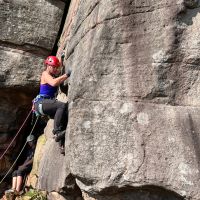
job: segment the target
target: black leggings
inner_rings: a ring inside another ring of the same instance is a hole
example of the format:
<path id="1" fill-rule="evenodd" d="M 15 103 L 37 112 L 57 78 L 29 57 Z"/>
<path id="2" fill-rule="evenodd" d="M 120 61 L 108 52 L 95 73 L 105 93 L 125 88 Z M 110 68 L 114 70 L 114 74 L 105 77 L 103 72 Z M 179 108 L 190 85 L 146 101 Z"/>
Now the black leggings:
<path id="1" fill-rule="evenodd" d="M 37 108 L 39 103 L 42 104 L 42 109 L 44 114 L 48 115 L 51 119 L 54 119 L 54 125 L 53 134 L 55 134 L 65 129 L 67 125 L 68 119 L 68 103 L 64 103 L 56 100 L 54 99 L 44 99 L 36 103 L 36 109 L 38 110 Z"/>
<path id="2" fill-rule="evenodd" d="M 30 173 L 30 172 L 32 168 L 32 166 L 28 165 L 30 166 L 25 167 L 22 169 L 15 170 L 12 174 L 12 177 L 22 176 L 22 177 L 26 174 Z"/>

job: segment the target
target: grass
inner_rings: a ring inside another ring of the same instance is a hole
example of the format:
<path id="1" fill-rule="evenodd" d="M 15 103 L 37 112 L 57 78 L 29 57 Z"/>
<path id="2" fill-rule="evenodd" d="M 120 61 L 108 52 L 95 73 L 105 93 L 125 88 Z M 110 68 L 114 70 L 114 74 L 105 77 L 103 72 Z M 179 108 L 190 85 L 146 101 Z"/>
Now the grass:
<path id="1" fill-rule="evenodd" d="M 22 199 L 24 200 L 28 199 L 26 200 L 47 200 L 47 196 L 45 192 L 34 189 L 31 189 L 23 195 Z"/>

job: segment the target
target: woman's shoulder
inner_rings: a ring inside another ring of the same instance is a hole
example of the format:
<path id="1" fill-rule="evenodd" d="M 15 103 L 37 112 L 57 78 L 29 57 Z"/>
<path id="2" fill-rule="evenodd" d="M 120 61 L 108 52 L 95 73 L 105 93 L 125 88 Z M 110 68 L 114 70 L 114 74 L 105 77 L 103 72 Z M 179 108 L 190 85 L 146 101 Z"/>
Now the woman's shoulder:
<path id="1" fill-rule="evenodd" d="M 44 75 L 48 75 L 49 74 L 46 70 L 42 72 L 42 77 Z"/>
<path id="2" fill-rule="evenodd" d="M 52 77 L 47 71 L 43 71 L 41 77 L 41 79 L 45 79 L 51 77 Z"/>
<path id="3" fill-rule="evenodd" d="M 48 72 L 47 71 L 43 71 L 41 75 L 41 84 L 45 84 L 46 82 L 46 77 L 48 76 Z"/>

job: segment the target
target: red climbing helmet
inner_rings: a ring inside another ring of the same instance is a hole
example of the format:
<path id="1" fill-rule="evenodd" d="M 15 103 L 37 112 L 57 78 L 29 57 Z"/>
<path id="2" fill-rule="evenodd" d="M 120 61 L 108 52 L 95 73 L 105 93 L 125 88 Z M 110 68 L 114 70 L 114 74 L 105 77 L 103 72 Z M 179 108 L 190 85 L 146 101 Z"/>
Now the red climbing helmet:
<path id="1" fill-rule="evenodd" d="M 59 67 L 60 66 L 60 62 L 59 59 L 55 56 L 48 56 L 45 61 L 45 63 L 44 61 L 45 65 L 50 65 L 54 67 Z"/>

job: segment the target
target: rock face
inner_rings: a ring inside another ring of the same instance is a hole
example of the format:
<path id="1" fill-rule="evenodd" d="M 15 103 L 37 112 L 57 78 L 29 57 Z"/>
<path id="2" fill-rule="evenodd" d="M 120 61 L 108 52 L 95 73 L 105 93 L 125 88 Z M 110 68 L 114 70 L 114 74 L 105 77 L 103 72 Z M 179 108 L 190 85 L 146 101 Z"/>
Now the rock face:
<path id="1" fill-rule="evenodd" d="M 34 85 L 35 81 L 38 81 L 41 70 L 43 59 L 46 56 L 50 53 L 54 44 L 57 35 L 61 20 L 64 8 L 64 3 L 57 1 L 44 1 L 46 0 L 38 1 L 21 1 L 23 0 L 10 1 L 4 0 L 0 2 L 1 12 L 1 21 L 5 22 L 1 26 L 1 34 L 0 38 L 1 44 L 1 63 L 2 65 L 0 73 L 2 78 L 1 79 L 1 85 L 6 86 L 21 86 Z"/>
<path id="2" fill-rule="evenodd" d="M 67 181 L 72 175 L 81 191 L 85 200 L 104 199 L 122 200 L 133 199 L 145 200 L 190 199 L 196 200 L 200 199 L 200 179 L 199 168 L 200 156 L 199 141 L 200 120 L 199 97 L 200 84 L 199 73 L 200 35 L 199 31 L 200 26 L 199 1 L 177 0 L 173 1 L 161 0 L 141 0 L 137 1 L 127 0 L 92 0 L 78 1 L 72 0 L 64 31 L 60 40 L 60 52 L 64 49 L 66 54 L 65 61 L 66 68 L 72 68 L 69 91 L 69 121 L 66 139 L 66 152 L 64 164 L 67 168 L 54 183 L 49 183 L 52 179 L 47 175 L 57 169 L 55 162 L 55 155 L 47 161 L 52 164 L 50 171 L 39 180 L 39 187 L 52 192 L 52 185 L 58 183 L 59 187 L 53 189 L 59 191 L 69 185 Z M 47 162 L 40 162 L 41 175 L 45 173 L 43 169 Z M 48 147 L 45 155 L 49 154 Z"/>
<path id="3" fill-rule="evenodd" d="M 54 45 L 57 36 L 65 5 L 63 1 L 39 0 L 0 0 L 0 15 L 1 23 L 0 28 L 1 32 L 0 39 L 0 60 L 1 64 L 0 75 L 0 89 L 1 87 L 0 96 L 1 96 L 0 103 L 0 154 L 1 156 L 8 144 L 23 122 L 31 107 L 32 100 L 39 88 L 39 78 L 40 74 L 43 69 L 43 61 L 46 56 L 50 54 Z M 0 161 L 1 175 L 7 170 L 10 164 L 9 162 L 11 153 L 13 157 L 13 148 L 11 148 L 7 155 L 7 157 Z"/>
<path id="4" fill-rule="evenodd" d="M 36 188 L 38 174 L 38 170 L 41 158 L 43 154 L 44 149 L 43 146 L 44 146 L 46 142 L 46 138 L 44 134 L 43 134 L 37 139 L 37 143 L 35 152 L 34 157 L 34 161 L 30 175 L 27 185 L 30 186 L 30 185 L 34 188 Z"/>
<path id="5" fill-rule="evenodd" d="M 58 142 L 57 144 L 53 138 L 53 135 L 51 131 L 53 128 L 53 122 L 54 121 L 50 120 L 47 127 L 45 131 L 45 135 L 48 139 L 45 145 L 44 149 L 44 153 L 40 162 L 40 169 L 41 173 L 39 173 L 38 187 L 44 189 L 47 187 L 49 192 L 50 191 L 59 191 L 60 193 L 60 188 L 64 187 L 65 185 L 65 179 L 62 178 L 66 177 L 66 174 L 70 174 L 69 173 L 67 169 L 69 168 L 65 165 L 64 156 L 60 154 Z"/>

